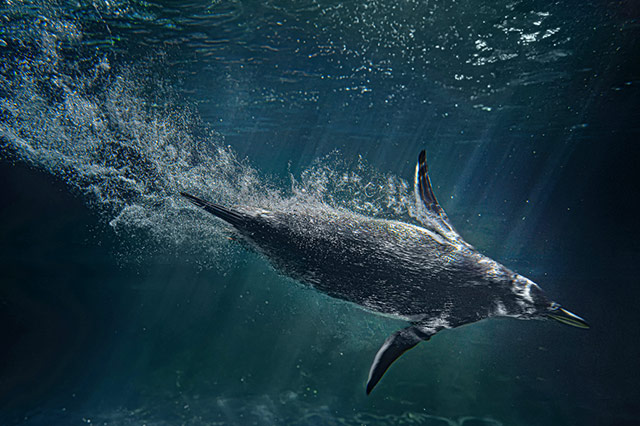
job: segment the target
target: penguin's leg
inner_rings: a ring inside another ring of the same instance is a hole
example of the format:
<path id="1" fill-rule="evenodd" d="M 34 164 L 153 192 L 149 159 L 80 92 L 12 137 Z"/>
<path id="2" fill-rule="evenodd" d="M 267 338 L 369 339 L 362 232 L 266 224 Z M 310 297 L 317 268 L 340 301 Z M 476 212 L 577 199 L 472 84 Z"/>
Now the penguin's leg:
<path id="1" fill-rule="evenodd" d="M 380 380 L 392 363 L 408 350 L 412 348 L 422 341 L 429 340 L 432 336 L 445 327 L 436 327 L 431 324 L 424 324 L 418 323 L 398 331 L 389 336 L 378 351 L 371 366 L 366 389 L 367 396 Z"/>

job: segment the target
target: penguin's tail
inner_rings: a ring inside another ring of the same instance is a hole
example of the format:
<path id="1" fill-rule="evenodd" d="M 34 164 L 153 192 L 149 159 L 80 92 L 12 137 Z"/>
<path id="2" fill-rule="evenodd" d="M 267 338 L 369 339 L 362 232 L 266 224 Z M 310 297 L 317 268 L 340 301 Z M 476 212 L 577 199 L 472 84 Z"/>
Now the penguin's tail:
<path id="1" fill-rule="evenodd" d="M 202 208 L 206 211 L 214 215 L 235 226 L 240 226 L 246 221 L 246 217 L 242 213 L 202 199 L 188 193 L 180 191 L 180 195 L 182 196 L 192 203 Z"/>

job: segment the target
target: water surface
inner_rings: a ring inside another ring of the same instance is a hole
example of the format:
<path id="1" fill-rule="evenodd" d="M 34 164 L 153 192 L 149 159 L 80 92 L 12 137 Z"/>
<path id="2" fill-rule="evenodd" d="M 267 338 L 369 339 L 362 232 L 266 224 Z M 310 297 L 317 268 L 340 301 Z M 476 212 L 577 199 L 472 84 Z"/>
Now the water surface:
<path id="1" fill-rule="evenodd" d="M 128 1 L 3 2 L 0 8 L 0 105 L 2 270 L 1 305 L 0 423 L 25 425 L 78 424 L 349 424 L 512 425 L 636 424 L 638 416 L 639 330 L 634 313 L 638 295 L 637 148 L 639 129 L 638 8 L 629 2 L 454 2 L 228 1 L 156 2 Z M 442 333 L 401 357 L 369 398 L 363 393 L 369 366 L 385 336 L 404 325 L 326 297 L 277 274 L 262 257 L 247 250 L 222 223 L 189 207 L 176 193 L 184 189 L 224 204 L 269 207 L 287 200 L 316 200 L 369 215 L 413 222 L 412 173 L 419 150 L 427 148 L 434 191 L 459 232 L 482 251 L 539 283 L 551 296 L 590 321 L 588 333 L 548 322 L 495 319 Z"/>

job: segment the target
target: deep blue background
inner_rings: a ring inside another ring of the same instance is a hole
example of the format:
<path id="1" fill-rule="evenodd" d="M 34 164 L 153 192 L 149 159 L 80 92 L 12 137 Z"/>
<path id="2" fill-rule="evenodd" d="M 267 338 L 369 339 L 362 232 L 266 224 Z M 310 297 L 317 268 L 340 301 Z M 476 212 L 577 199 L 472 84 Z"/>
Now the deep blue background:
<path id="1" fill-rule="evenodd" d="M 405 355 L 368 399 L 363 390 L 370 361 L 387 334 L 400 326 L 296 286 L 270 269 L 263 259 L 238 247 L 230 250 L 236 258 L 227 269 L 202 268 L 173 252 L 141 255 L 154 240 L 148 235 L 115 235 L 102 211 L 87 206 L 87 198 L 39 165 L 27 164 L 6 147 L 0 164 L 1 284 L 0 289 L 0 422 L 4 424 L 80 424 L 83 418 L 115 424 L 244 423 L 290 423 L 309 415 L 302 423 L 335 424 L 340 418 L 357 424 L 396 421 L 407 412 L 457 419 L 473 415 L 516 425 L 631 425 L 639 422 L 640 334 L 636 312 L 640 258 L 638 219 L 639 58 L 638 8 L 631 2 L 519 2 L 510 4 L 448 3 L 324 2 L 119 3 L 111 6 L 54 5 L 38 12 L 66 16 L 81 23 L 85 44 L 66 55 L 108 55 L 114 75 L 129 68 L 157 76 L 170 90 L 173 102 L 185 103 L 200 118 L 192 127 L 212 129 L 261 173 L 286 188 L 289 172 L 299 176 L 316 159 L 335 151 L 349 165 L 360 156 L 378 170 L 411 180 L 416 153 L 426 147 L 437 196 L 462 235 L 484 252 L 536 281 L 552 296 L 593 324 L 588 332 L 545 322 L 493 320 L 445 333 Z M 4 60 L 30 59 L 5 28 Z M 521 35 L 560 28 L 548 38 L 526 43 Z M 149 84 L 148 97 L 157 101 L 166 91 Z M 485 52 L 475 40 L 483 40 L 495 50 Z M 539 25 L 537 12 L 549 13 Z M 2 6 L 11 23 L 11 6 Z"/>

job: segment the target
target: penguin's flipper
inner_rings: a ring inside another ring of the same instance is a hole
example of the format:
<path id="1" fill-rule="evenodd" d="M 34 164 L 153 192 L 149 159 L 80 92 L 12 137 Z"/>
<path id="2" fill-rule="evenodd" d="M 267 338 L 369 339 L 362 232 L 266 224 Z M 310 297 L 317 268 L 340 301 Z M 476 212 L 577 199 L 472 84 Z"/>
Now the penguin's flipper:
<path id="1" fill-rule="evenodd" d="M 419 154 L 416 166 L 414 188 L 416 199 L 416 205 L 418 209 L 418 218 L 424 225 L 433 230 L 446 237 L 458 236 L 450 223 L 447 215 L 438 202 L 434 194 L 428 173 L 428 169 L 425 150 L 422 150 Z"/>
<path id="2" fill-rule="evenodd" d="M 414 325 L 398 331 L 389 336 L 378 351 L 371 366 L 368 380 L 366 390 L 368 396 L 393 362 L 400 357 L 403 353 L 412 348 L 422 341 L 429 339 L 438 331 L 432 328 L 424 328 Z"/>

